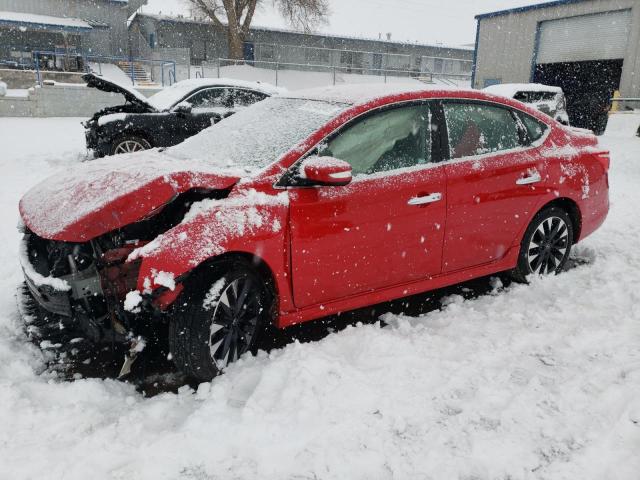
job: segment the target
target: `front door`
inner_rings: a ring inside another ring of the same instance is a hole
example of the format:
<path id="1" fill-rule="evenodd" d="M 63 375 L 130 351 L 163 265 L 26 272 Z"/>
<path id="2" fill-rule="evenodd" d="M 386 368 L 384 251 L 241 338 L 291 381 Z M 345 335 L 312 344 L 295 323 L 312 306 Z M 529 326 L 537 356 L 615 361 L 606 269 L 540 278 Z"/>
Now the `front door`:
<path id="1" fill-rule="evenodd" d="M 298 308 L 330 301 L 416 280 L 421 280 L 440 273 L 446 199 L 444 168 L 433 162 L 429 107 L 425 104 L 398 107 L 377 111 L 347 126 L 327 141 L 318 154 L 342 159 L 352 164 L 354 179 L 351 184 L 341 187 L 289 187 L 292 277 L 295 303 Z"/>
<path id="2" fill-rule="evenodd" d="M 479 265 L 501 259 L 513 244 L 519 242 L 517 236 L 532 216 L 540 196 L 547 192 L 546 170 L 544 162 L 539 160 L 536 149 L 526 146 L 532 139 L 532 135 L 512 110 L 505 107 L 477 102 L 449 101 L 443 104 L 448 133 L 451 162 L 446 165 L 448 202 L 443 258 L 443 272 L 449 272 Z M 526 115 L 528 120 L 538 125 L 538 138 L 542 135 L 545 125 Z"/>

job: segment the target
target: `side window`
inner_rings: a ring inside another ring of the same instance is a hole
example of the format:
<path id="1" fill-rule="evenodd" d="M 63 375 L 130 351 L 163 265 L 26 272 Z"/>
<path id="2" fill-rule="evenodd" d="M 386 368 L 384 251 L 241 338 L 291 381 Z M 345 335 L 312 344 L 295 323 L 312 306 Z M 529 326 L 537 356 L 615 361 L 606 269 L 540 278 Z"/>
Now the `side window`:
<path id="1" fill-rule="evenodd" d="M 516 121 L 509 109 L 480 103 L 447 102 L 443 105 L 448 132 L 449 142 L 450 158 L 454 159 L 490 153 L 515 148 L 521 145 L 521 141 Z"/>
<path id="2" fill-rule="evenodd" d="M 192 108 L 197 109 L 228 108 L 233 108 L 233 103 L 231 93 L 228 88 L 211 88 L 199 91 L 187 99 L 185 101 L 191 104 Z"/>
<path id="3" fill-rule="evenodd" d="M 375 113 L 359 121 L 340 133 L 319 150 L 319 154 L 334 157 L 350 163 L 354 174 L 368 174 L 429 163 L 431 158 L 430 114 L 426 104 L 395 108 Z"/>
<path id="4" fill-rule="evenodd" d="M 531 143 L 535 142 L 541 138 L 547 129 L 547 125 L 531 116 L 521 112 L 516 113 L 522 122 L 526 129 L 529 141 Z"/>
<path id="5" fill-rule="evenodd" d="M 232 94 L 234 106 L 237 107 L 249 106 L 266 98 L 268 96 L 265 94 L 260 92 L 248 90 L 238 89 L 239 90 L 234 90 Z"/>

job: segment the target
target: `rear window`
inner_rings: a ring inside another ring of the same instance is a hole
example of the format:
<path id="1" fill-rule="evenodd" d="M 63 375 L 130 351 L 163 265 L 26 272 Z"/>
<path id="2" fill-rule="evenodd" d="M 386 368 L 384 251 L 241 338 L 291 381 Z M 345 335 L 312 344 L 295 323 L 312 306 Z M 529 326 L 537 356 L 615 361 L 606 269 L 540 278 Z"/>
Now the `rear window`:
<path id="1" fill-rule="evenodd" d="M 530 142 L 533 143 L 540 139 L 544 134 L 548 127 L 547 125 L 531 116 L 522 112 L 518 112 L 518 115 L 525 127 L 529 138 Z"/>

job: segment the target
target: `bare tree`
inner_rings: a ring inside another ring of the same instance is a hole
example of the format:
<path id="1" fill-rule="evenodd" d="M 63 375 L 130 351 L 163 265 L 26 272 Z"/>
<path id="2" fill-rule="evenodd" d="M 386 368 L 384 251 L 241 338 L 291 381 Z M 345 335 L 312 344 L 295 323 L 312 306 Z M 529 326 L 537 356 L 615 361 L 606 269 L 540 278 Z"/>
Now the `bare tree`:
<path id="1" fill-rule="evenodd" d="M 216 27 L 226 31 L 230 59 L 243 59 L 243 44 L 249 31 L 256 8 L 266 0 L 183 0 L 209 18 Z M 296 29 L 308 31 L 321 22 L 325 21 L 329 11 L 328 0 L 272 0 L 284 18 Z"/>

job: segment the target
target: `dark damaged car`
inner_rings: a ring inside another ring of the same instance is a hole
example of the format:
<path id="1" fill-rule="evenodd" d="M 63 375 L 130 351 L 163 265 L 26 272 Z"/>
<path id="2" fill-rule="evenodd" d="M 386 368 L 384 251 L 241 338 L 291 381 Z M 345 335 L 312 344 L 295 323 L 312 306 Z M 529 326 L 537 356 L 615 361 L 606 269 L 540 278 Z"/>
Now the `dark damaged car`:
<path id="1" fill-rule="evenodd" d="M 164 89 L 148 98 L 133 88 L 123 85 L 101 76 L 89 72 L 83 78 L 89 87 L 107 92 L 122 94 L 127 102 L 122 105 L 108 107 L 97 112 L 84 124 L 87 148 L 93 151 L 96 157 L 133 152 L 156 147 L 168 147 L 179 143 L 241 109 L 276 94 L 283 93 L 282 89 L 264 83 L 215 78 L 184 80 Z"/>

